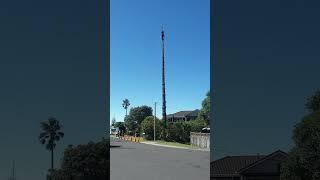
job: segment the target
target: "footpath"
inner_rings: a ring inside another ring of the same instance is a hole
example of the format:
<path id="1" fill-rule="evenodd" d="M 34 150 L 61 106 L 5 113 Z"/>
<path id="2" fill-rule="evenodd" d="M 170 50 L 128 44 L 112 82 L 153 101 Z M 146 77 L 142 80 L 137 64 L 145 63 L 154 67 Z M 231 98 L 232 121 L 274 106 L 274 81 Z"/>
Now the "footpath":
<path id="1" fill-rule="evenodd" d="M 180 144 L 181 145 L 177 144 L 178 145 L 172 144 L 164 144 L 167 142 L 152 141 L 148 141 L 144 139 L 139 137 L 126 136 L 122 137 L 113 137 L 121 141 L 128 142 L 138 143 L 150 145 L 163 147 L 172 148 L 182 149 L 198 151 L 210 151 L 210 149 L 204 149 L 192 146 L 191 146 Z"/>
<path id="2" fill-rule="evenodd" d="M 208 149 L 203 149 L 195 147 L 190 146 L 190 147 L 177 146 L 173 145 L 169 145 L 160 143 L 156 141 L 157 142 L 151 141 L 143 141 L 139 143 L 150 145 L 164 147 L 172 148 L 183 149 L 189 150 L 200 151 L 211 151 Z"/>

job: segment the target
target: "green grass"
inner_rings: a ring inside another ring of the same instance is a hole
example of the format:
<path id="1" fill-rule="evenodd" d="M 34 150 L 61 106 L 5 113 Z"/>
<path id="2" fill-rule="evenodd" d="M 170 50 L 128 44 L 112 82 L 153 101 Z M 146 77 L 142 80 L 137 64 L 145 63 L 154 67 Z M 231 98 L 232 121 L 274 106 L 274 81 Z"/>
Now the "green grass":
<path id="1" fill-rule="evenodd" d="M 193 148 L 191 145 L 185 144 L 174 142 L 168 142 L 161 140 L 157 140 L 159 141 L 155 141 L 159 144 L 167 145 L 171 146 L 182 147 L 189 148 Z"/>

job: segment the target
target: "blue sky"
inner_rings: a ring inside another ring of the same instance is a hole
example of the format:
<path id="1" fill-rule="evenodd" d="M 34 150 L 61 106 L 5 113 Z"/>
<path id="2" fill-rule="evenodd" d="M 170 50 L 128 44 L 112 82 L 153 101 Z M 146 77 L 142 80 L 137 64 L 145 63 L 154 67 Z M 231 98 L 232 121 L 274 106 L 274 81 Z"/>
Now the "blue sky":
<path id="1" fill-rule="evenodd" d="M 188 0 L 173 1 L 167 0 L 139 0 L 135 1 L 129 0 L 111 0 L 110 49 L 111 56 L 110 59 L 110 82 L 111 86 L 110 99 L 110 118 L 115 117 L 117 121 L 122 121 L 126 111 L 122 108 L 122 99 L 128 98 L 132 107 L 144 105 L 154 107 L 154 102 L 157 102 L 157 116 L 161 118 L 161 107 L 162 103 L 161 94 L 161 24 L 164 24 L 165 30 L 165 49 L 166 73 L 167 114 L 182 110 L 191 110 L 201 108 L 201 103 L 210 87 L 210 11 L 209 0 L 200 1 Z"/>

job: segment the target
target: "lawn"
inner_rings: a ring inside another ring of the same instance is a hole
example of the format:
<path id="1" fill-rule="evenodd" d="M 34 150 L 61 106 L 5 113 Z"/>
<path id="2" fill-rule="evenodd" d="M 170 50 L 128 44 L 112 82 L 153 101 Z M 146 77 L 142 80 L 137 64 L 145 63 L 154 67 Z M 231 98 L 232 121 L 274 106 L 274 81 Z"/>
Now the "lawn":
<path id="1" fill-rule="evenodd" d="M 179 147 L 192 148 L 193 148 L 191 145 L 185 144 L 174 142 L 168 142 L 159 140 L 155 142 L 157 142 L 157 144 L 161 144 L 166 145 Z"/>

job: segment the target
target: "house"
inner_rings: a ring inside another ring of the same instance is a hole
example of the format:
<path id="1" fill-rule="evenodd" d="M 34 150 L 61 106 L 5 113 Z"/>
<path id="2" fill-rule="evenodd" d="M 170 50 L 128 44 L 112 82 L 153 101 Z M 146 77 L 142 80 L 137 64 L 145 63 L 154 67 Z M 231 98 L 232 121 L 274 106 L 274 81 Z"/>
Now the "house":
<path id="1" fill-rule="evenodd" d="M 119 133 L 119 128 L 117 127 L 111 126 L 110 129 L 110 135 L 118 135 Z"/>
<path id="2" fill-rule="evenodd" d="M 210 179 L 213 180 L 280 180 L 280 167 L 281 163 L 287 159 L 287 154 L 284 152 L 279 150 L 268 155 L 239 156 L 228 156 L 218 160 L 211 162 L 210 167 Z"/>
<path id="3" fill-rule="evenodd" d="M 195 120 L 198 116 L 199 111 L 197 108 L 196 110 L 190 111 L 180 111 L 173 114 L 171 114 L 167 115 L 167 121 L 169 122 L 173 122 L 188 121 Z"/>

